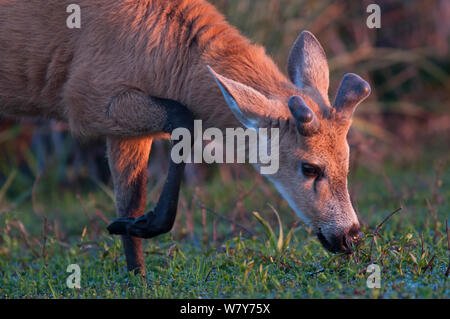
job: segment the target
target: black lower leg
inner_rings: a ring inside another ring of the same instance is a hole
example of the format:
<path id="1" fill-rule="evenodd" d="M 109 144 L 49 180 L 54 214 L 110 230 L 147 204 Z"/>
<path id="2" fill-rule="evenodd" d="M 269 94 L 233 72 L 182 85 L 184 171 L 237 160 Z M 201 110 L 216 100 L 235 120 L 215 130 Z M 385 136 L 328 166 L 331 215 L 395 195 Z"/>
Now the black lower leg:
<path id="1" fill-rule="evenodd" d="M 180 186 L 185 164 L 184 163 L 176 164 L 172 162 L 169 169 L 169 173 L 165 184 L 155 209 L 146 214 L 135 219 L 133 218 L 118 218 L 108 225 L 108 229 L 111 234 L 125 234 L 136 237 L 145 238 L 151 238 L 161 234 L 169 232 L 173 226 L 175 220 L 177 209 Z"/>
<path id="2" fill-rule="evenodd" d="M 176 163 L 171 160 L 168 175 L 164 186 L 155 209 L 144 215 L 137 218 L 119 218 L 112 221 L 107 228 L 110 234 L 121 235 L 126 235 L 143 238 L 151 238 L 161 234 L 169 232 L 173 226 L 175 219 L 177 210 L 180 187 L 185 165 L 185 162 Z M 177 128 L 183 127 L 189 129 L 193 139 L 193 120 L 192 115 L 185 107 L 178 103 L 161 99 L 160 104 L 167 106 L 168 119 L 164 129 L 168 134 Z"/>

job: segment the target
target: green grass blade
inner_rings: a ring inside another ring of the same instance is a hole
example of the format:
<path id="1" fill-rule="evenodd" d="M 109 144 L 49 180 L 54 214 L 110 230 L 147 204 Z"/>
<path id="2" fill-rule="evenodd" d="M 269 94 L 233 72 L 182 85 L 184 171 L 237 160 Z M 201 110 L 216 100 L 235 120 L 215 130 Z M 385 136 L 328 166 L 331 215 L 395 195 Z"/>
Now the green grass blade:
<path id="1" fill-rule="evenodd" d="M 277 211 L 273 206 L 269 204 L 269 207 L 272 209 L 276 216 L 278 221 L 279 227 L 279 235 L 277 243 L 277 250 L 279 253 L 282 252 L 284 239 L 283 228 L 282 224 L 281 219 L 278 212 Z"/>
<path id="2" fill-rule="evenodd" d="M 266 232 L 269 237 L 270 245 L 271 243 L 272 248 L 276 249 L 277 245 L 276 241 L 275 240 L 275 235 L 271 227 L 268 222 L 263 219 L 258 212 L 253 212 L 253 214 L 256 218 L 261 224 L 264 228 Z"/>
<path id="3" fill-rule="evenodd" d="M 13 181 L 16 176 L 17 172 L 16 170 L 13 170 L 8 177 L 4 184 L 0 189 L 0 203 L 1 203 L 7 191 L 11 185 Z"/>

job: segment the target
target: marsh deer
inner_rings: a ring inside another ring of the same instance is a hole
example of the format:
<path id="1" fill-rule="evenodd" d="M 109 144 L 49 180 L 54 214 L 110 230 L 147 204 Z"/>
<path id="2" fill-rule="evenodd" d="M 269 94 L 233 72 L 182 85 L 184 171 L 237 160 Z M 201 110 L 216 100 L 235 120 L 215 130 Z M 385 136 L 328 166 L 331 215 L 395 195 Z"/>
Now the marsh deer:
<path id="1" fill-rule="evenodd" d="M 288 58 L 288 78 L 281 72 L 261 47 L 253 44 L 227 23 L 224 17 L 210 4 L 203 0 L 76 0 L 81 9 L 81 29 L 71 29 L 66 26 L 66 8 L 74 0 L 46 0 L 44 6 L 41 0 L 2 0 L 0 4 L 0 111 L 1 115 L 50 117 L 69 123 L 72 135 L 85 137 L 102 136 L 107 139 L 107 154 L 113 178 L 118 217 L 108 227 L 110 233 L 122 235 L 128 269 L 145 273 L 141 240 L 170 231 L 175 219 L 180 185 L 184 164 L 171 162 L 167 179 L 155 209 L 145 215 L 146 170 L 153 139 L 166 137 L 176 128 L 184 127 L 192 130 L 193 119 L 202 119 L 204 127 L 278 127 L 280 134 L 280 167 L 277 173 L 267 176 L 301 219 L 308 223 L 325 247 L 332 252 L 351 252 L 353 243 L 359 241 L 360 227 L 347 190 L 347 176 L 349 168 L 349 147 L 346 139 L 355 107 L 371 93 L 369 84 L 355 74 L 345 74 L 332 105 L 328 99 L 329 71 L 324 51 L 315 37 L 308 31 L 302 32 L 294 43 Z"/>

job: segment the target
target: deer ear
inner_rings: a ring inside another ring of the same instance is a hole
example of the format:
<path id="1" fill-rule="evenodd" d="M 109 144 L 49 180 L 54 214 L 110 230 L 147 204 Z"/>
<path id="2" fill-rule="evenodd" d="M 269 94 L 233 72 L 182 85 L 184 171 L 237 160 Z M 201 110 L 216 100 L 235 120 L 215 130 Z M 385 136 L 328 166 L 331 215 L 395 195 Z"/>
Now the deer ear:
<path id="1" fill-rule="evenodd" d="M 247 128 L 252 128 L 256 130 L 261 126 L 261 114 L 259 114 L 258 110 L 269 102 L 265 96 L 254 89 L 248 86 L 230 79 L 217 73 L 208 65 L 207 67 L 218 85 L 229 107 L 238 120 Z"/>
<path id="2" fill-rule="evenodd" d="M 325 53 L 319 42 L 311 32 L 307 31 L 303 31 L 295 41 L 288 58 L 288 73 L 291 80 L 297 87 L 301 88 L 305 86 L 309 86 L 317 89 L 324 97 L 328 97 L 329 77 L 329 69 Z"/>

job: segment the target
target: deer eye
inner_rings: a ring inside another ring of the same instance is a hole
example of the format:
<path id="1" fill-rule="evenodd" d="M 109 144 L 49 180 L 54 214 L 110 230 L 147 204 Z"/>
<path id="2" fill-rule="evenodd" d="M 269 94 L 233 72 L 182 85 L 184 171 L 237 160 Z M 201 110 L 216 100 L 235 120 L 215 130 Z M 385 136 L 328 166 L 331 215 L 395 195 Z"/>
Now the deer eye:
<path id="1" fill-rule="evenodd" d="M 323 170 L 319 166 L 307 163 L 302 163 L 301 166 L 302 172 L 305 177 L 310 178 L 317 178 L 323 176 Z"/>

